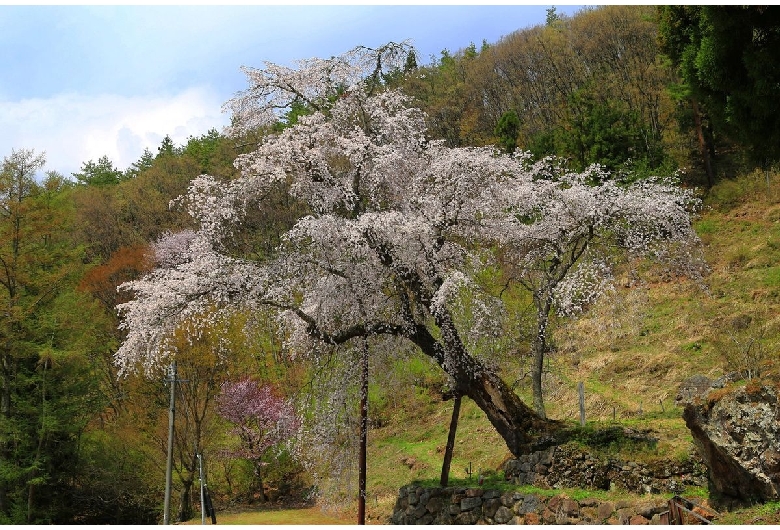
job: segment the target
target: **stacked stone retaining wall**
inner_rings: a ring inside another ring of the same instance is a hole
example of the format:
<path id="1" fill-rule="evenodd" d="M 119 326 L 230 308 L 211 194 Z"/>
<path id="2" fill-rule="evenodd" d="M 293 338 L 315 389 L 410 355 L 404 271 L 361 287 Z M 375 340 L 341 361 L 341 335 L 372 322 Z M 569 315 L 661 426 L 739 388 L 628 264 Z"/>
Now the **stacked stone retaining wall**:
<path id="1" fill-rule="evenodd" d="M 607 490 L 621 490 L 638 494 L 663 493 L 678 494 L 684 491 L 687 486 L 703 486 L 707 484 L 707 468 L 699 458 L 691 458 L 683 462 L 661 459 L 640 463 L 614 458 L 596 456 L 574 444 L 567 444 L 535 452 L 507 462 L 504 467 L 505 479 L 517 485 L 533 485 L 544 488 L 557 489 L 574 487 L 581 488 Z"/>
<path id="2" fill-rule="evenodd" d="M 575 500 L 561 494 L 550 497 L 518 492 L 504 492 L 493 489 L 469 488 L 431 488 L 409 485 L 401 488 L 391 520 L 392 524 L 607 524 L 660 524 L 662 513 L 668 510 L 667 501 L 614 502 L 595 499 Z"/>
<path id="3" fill-rule="evenodd" d="M 659 515 L 668 510 L 667 501 L 612 502 L 593 498 L 577 501 L 562 494 L 547 497 L 514 491 L 504 492 L 493 489 L 471 488 L 426 488 L 415 485 L 401 487 L 391 520 L 393 524 L 645 524 L 661 521 Z M 570 443 L 540 450 L 506 462 L 504 466 L 504 476 L 507 482 L 519 485 L 531 485 L 550 490 L 566 488 L 619 491 L 641 494 L 679 494 L 688 486 L 702 486 L 707 484 L 707 469 L 699 459 L 680 462 L 662 459 L 640 463 L 602 456 L 596 456 L 576 444 Z"/>

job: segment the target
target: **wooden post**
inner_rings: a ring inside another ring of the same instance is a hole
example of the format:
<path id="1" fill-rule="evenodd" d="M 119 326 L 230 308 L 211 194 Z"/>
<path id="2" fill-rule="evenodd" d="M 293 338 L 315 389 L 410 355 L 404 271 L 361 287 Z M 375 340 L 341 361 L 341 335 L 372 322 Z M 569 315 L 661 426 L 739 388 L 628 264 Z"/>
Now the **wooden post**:
<path id="1" fill-rule="evenodd" d="M 461 396 L 457 394 L 454 398 L 454 405 L 449 430 L 447 444 L 445 450 L 444 458 L 441 475 L 440 482 L 441 487 L 446 487 L 448 483 L 448 480 L 453 453 L 459 416 L 459 412 L 461 404 Z"/>
<path id="2" fill-rule="evenodd" d="M 579 401 L 580 419 L 580 423 L 583 428 L 586 424 L 585 413 L 585 404 L 584 383 L 579 381 L 578 386 Z"/>
<path id="3" fill-rule="evenodd" d="M 368 348 L 366 339 L 363 339 L 363 347 L 361 363 L 362 367 L 361 372 L 361 391 L 360 414 L 360 438 L 359 461 L 359 482 L 358 525 L 365 525 L 365 508 L 367 476 L 367 439 L 368 385 Z"/>

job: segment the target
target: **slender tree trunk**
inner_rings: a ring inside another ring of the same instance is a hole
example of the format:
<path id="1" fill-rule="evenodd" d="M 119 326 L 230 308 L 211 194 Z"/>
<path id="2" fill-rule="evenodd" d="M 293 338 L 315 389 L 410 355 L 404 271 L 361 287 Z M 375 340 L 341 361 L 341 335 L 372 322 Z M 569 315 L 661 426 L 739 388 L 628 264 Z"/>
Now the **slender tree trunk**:
<path id="1" fill-rule="evenodd" d="M 709 188 L 713 187 L 715 180 L 715 173 L 710 155 L 711 147 L 708 143 L 704 131 L 700 109 L 697 100 L 692 98 L 691 101 L 691 105 L 693 113 L 694 122 L 698 140 L 700 152 L 703 160 Z"/>
<path id="2" fill-rule="evenodd" d="M 537 324 L 536 328 L 537 332 L 532 343 L 532 364 L 531 368 L 532 390 L 532 405 L 535 412 L 541 419 L 546 419 L 546 414 L 544 405 L 542 384 L 544 361 L 547 349 L 547 333 L 551 303 L 548 296 L 541 295 L 534 295 L 534 302 L 537 312 Z"/>
<path id="3" fill-rule="evenodd" d="M 0 416 L 2 416 L 3 430 L 8 429 L 7 425 L 11 418 L 11 390 L 13 374 L 12 366 L 12 362 L 10 354 L 4 353 L 2 360 L 2 386 L 0 398 Z M 6 479 L 0 478 L 0 514 L 8 514 L 7 500 L 8 488 L 8 483 Z M 3 438 L 0 442 L 0 457 L 6 462 L 11 462 L 12 458 L 10 445 L 6 439 L 5 432 Z"/>
<path id="4" fill-rule="evenodd" d="M 44 360 L 43 365 L 43 370 L 41 382 L 41 422 L 36 453 L 33 462 L 37 462 L 41 459 L 46 435 L 46 369 L 48 361 Z M 34 480 L 37 476 L 36 468 L 33 468 L 28 487 L 27 512 L 27 524 L 32 524 L 35 493 Z"/>
<path id="5" fill-rule="evenodd" d="M 255 466 L 255 485 L 253 489 L 259 493 L 259 501 L 265 503 L 268 499 L 264 491 L 264 486 L 261 469 L 262 469 L 261 462 L 257 462 Z M 252 498 L 251 493 L 249 501 L 251 502 Z"/>
<path id="6" fill-rule="evenodd" d="M 541 418 L 546 418 L 545 406 L 544 405 L 542 383 L 544 359 L 544 351 L 546 347 L 546 342 L 543 337 L 539 336 L 534 341 L 532 352 L 531 379 L 532 379 L 532 406 L 535 413 Z"/>
<path id="7" fill-rule="evenodd" d="M 191 496 L 192 486 L 194 482 L 194 478 L 192 473 L 187 480 L 182 480 L 183 489 L 181 493 L 178 517 L 178 522 L 185 522 L 191 519 L 193 515 L 193 510 Z"/>
<path id="8" fill-rule="evenodd" d="M 445 450 L 440 482 L 441 487 L 445 487 L 448 485 L 448 481 L 451 464 L 454 448 L 460 408 L 462 399 L 460 395 L 455 395 L 454 402 L 453 411 L 449 428 L 448 438 Z"/>

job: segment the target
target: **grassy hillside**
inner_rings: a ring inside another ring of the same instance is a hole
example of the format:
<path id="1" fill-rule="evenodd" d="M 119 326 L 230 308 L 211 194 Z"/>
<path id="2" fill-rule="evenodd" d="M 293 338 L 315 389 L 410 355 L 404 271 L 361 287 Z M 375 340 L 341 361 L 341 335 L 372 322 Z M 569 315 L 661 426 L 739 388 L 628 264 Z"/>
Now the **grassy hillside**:
<path id="1" fill-rule="evenodd" d="M 721 183 L 705 197 L 705 208 L 696 224 L 711 271 L 704 286 L 647 270 L 643 282 L 628 287 L 624 277 L 616 291 L 576 321 L 560 321 L 554 336 L 556 351 L 551 357 L 545 381 L 549 417 L 577 422 L 579 417 L 577 382 L 585 382 L 588 425 L 614 424 L 654 430 L 660 438 L 654 455 L 683 459 L 693 451 L 692 440 L 674 400 L 680 382 L 697 373 L 715 378 L 729 371 L 772 361 L 780 332 L 780 318 L 777 311 L 780 288 L 780 175 L 757 173 Z M 415 480 L 438 482 L 453 402 L 442 402 L 432 381 L 422 379 L 403 405 L 383 410 L 384 425 L 370 431 L 367 514 L 373 522 L 385 521 L 390 512 L 399 487 Z M 464 399 L 451 473 L 454 481 L 468 481 L 466 469 L 471 462 L 474 483 L 480 470 L 487 475 L 495 472 L 510 453 L 478 407 Z M 730 516 L 746 522 L 774 512 L 770 506 Z M 519 364 L 504 367 L 505 380 L 521 371 Z M 530 391 L 521 380 L 517 390 L 530 401 Z M 749 351 L 763 355 L 764 359 L 750 359 Z M 699 490 L 689 494 L 706 496 L 707 492 Z"/>
<path id="2" fill-rule="evenodd" d="M 679 384 L 696 373 L 713 378 L 747 366 L 774 371 L 780 330 L 778 307 L 780 288 L 780 174 L 756 173 L 720 183 L 704 199 L 705 208 L 695 222 L 711 272 L 702 286 L 685 279 L 667 276 L 651 269 L 643 271 L 642 282 L 620 278 L 616 290 L 579 319 L 557 321 L 545 384 L 548 416 L 577 425 L 579 420 L 577 383 L 585 384 L 587 421 L 590 427 L 617 425 L 653 431 L 659 442 L 647 453 L 633 446 L 611 449 L 627 459 L 638 460 L 656 458 L 687 459 L 695 449 L 675 400 Z M 373 425 L 369 432 L 367 522 L 380 525 L 389 519 L 399 487 L 415 481 L 438 484 L 453 404 L 440 398 L 444 378 L 439 369 L 421 356 L 410 363 L 396 365 L 387 376 L 394 384 L 376 385 L 370 390 Z M 489 484 L 502 486 L 501 465 L 511 455 L 483 413 L 468 398 L 463 401 L 450 476 L 450 485 L 475 484 L 481 473 Z M 256 511 L 223 515 L 220 524 L 269 524 L 301 520 L 302 524 L 332 524 L 339 520 L 350 523 L 355 520 L 356 504 L 326 512 L 310 509 L 288 512 Z M 780 503 L 770 503 L 722 515 L 719 524 L 780 523 Z M 502 377 L 511 382 L 520 379 L 515 389 L 530 403 L 529 380 L 521 378 L 526 360 L 509 357 L 502 367 Z M 615 500 L 633 497 L 627 492 L 565 490 L 573 498 L 597 497 Z M 706 488 L 690 488 L 683 495 L 707 498 Z M 561 491 L 544 491 L 528 487 L 538 493 L 553 495 Z M 375 374 L 378 383 L 383 374 Z"/>

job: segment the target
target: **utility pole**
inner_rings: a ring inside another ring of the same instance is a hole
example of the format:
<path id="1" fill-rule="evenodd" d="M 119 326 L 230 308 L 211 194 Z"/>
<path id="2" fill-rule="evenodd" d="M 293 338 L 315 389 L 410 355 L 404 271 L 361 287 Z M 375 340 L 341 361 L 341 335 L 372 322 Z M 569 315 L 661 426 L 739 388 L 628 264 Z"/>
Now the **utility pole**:
<path id="1" fill-rule="evenodd" d="M 205 489 L 202 455 L 198 453 L 197 457 L 199 465 L 200 489 L 201 511 L 201 524 L 205 525 L 206 512 L 205 495 L 204 487 Z"/>
<path id="2" fill-rule="evenodd" d="M 164 506 L 164 525 L 170 524 L 170 503 L 172 476 L 173 454 L 174 423 L 175 419 L 175 390 L 177 379 L 177 374 L 176 361 L 172 361 L 169 370 L 169 375 L 167 380 L 170 386 L 169 428 L 167 461 L 166 472 L 166 480 Z"/>

